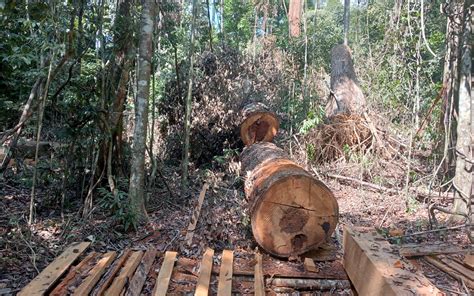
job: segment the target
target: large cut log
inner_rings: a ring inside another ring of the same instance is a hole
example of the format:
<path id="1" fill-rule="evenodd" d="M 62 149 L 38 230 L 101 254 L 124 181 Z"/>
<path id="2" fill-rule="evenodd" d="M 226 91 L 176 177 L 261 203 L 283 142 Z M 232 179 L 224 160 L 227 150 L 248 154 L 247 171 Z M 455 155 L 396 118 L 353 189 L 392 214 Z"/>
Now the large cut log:
<path id="1" fill-rule="evenodd" d="M 271 112 L 263 103 L 250 103 L 243 108 L 241 112 L 242 118 L 240 128 L 240 133 L 242 141 L 247 146 L 251 145 L 257 142 L 271 142 L 279 129 L 279 122 L 275 113 Z"/>
<path id="2" fill-rule="evenodd" d="M 362 114 L 364 108 L 366 104 L 366 100 L 362 91 L 358 84 L 358 81 L 355 72 L 352 59 L 351 50 L 347 45 L 340 44 L 334 47 L 331 52 L 331 95 L 326 106 L 326 116 L 329 118 L 335 115 L 343 113 L 346 114 Z"/>
<path id="3" fill-rule="evenodd" d="M 324 184 L 313 177 L 305 170 L 294 162 L 290 160 L 284 151 L 273 144 L 261 142 L 245 148 L 241 155 L 241 163 L 243 171 L 246 175 L 245 192 L 248 199 L 251 218 L 252 230 L 254 236 L 259 245 L 268 252 L 276 256 L 287 257 L 294 255 L 298 255 L 315 248 L 329 238 L 334 230 L 338 221 L 338 204 L 333 194 Z"/>

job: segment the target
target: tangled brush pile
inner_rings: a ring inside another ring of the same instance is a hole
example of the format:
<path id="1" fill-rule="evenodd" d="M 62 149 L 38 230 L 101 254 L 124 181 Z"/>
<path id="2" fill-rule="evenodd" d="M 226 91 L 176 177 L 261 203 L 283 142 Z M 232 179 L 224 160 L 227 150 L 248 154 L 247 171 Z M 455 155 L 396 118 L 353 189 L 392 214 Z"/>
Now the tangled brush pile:
<path id="1" fill-rule="evenodd" d="M 321 124 L 306 136 L 307 148 L 308 155 L 313 162 L 320 163 L 324 163 L 348 157 L 351 153 L 358 152 L 367 152 L 374 148 L 374 135 L 371 129 L 365 119 L 359 115 L 353 114 L 337 114 L 329 119 L 328 123 Z"/>

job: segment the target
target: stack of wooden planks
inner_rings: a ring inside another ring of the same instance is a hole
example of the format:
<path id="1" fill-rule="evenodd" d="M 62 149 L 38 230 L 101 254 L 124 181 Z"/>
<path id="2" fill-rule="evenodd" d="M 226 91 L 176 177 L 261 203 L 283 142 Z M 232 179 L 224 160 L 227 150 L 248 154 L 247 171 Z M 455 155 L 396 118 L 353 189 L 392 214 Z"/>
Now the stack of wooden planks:
<path id="1" fill-rule="evenodd" d="M 204 253 L 201 260 L 186 258 L 173 251 L 168 251 L 163 254 L 152 247 L 142 250 L 126 249 L 119 253 L 114 251 L 105 253 L 92 252 L 86 253 L 90 243 L 84 242 L 71 245 L 33 280 L 20 291 L 18 295 L 159 295 L 181 295 L 185 294 L 204 295 L 231 295 L 231 293 L 264 295 L 268 292 L 301 291 L 341 289 L 350 289 L 350 284 L 339 261 L 319 262 L 328 257 L 326 250 L 321 250 L 322 257 L 314 256 L 315 260 L 308 258 L 302 262 L 293 262 L 283 261 L 258 253 L 252 254 L 248 253 L 235 255 L 232 250 L 225 250 L 216 256 L 214 250 L 208 248 Z M 323 268 L 317 268 L 314 261 L 318 262 Z M 216 258 L 220 265 L 214 264 Z"/>

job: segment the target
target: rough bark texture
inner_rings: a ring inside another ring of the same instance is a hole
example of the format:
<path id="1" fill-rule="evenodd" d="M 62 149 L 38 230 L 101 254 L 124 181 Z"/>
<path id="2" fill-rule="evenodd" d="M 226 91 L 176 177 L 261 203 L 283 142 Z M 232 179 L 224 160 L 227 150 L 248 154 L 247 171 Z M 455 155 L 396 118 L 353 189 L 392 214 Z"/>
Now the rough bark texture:
<path id="1" fill-rule="evenodd" d="M 358 84 L 358 81 L 355 73 L 352 59 L 351 50 L 347 45 L 336 45 L 331 52 L 331 89 L 332 93 L 326 106 L 326 116 L 329 118 L 335 115 L 343 113 L 348 114 L 361 114 L 366 104 L 365 98 Z"/>
<path id="2" fill-rule="evenodd" d="M 446 155 L 445 170 L 447 170 L 454 160 L 454 149 L 448 149 L 454 146 L 454 139 L 455 129 L 451 119 L 453 117 L 456 99 L 459 89 L 459 68 L 461 52 L 461 42 L 463 26 L 463 4 L 464 0 L 455 0 L 446 5 L 444 10 L 447 16 L 446 41 L 446 49 L 444 65 L 443 82 L 444 91 L 443 94 L 443 100 L 445 103 L 443 104 L 444 114 L 443 123 L 445 131 L 445 136 L 444 155 Z"/>
<path id="3" fill-rule="evenodd" d="M 148 102 L 150 86 L 152 48 L 153 21 L 155 4 L 153 0 L 145 1 L 142 9 L 140 35 L 139 48 L 139 70 L 137 76 L 138 83 L 137 92 L 137 98 L 135 104 L 135 122 L 133 143 L 132 152 L 131 171 L 129 193 L 132 209 L 138 216 L 140 220 L 146 217 L 146 212 L 144 204 L 144 190 L 145 186 L 144 182 L 145 176 L 145 156 L 148 115 Z"/>
<path id="4" fill-rule="evenodd" d="M 290 36 L 297 37 L 299 36 L 301 32 L 300 27 L 300 22 L 302 10 L 302 1 L 300 0 L 290 0 L 289 6 L 289 10 L 288 14 L 289 24 Z"/>
<path id="5" fill-rule="evenodd" d="M 472 159 L 473 154 L 471 150 L 474 137 L 473 120 L 472 116 L 473 114 L 474 98 L 471 94 L 471 49 L 472 17 L 469 5 L 465 5 L 465 23 L 461 62 L 458 104 L 457 133 L 456 150 L 456 165 L 455 176 L 453 182 L 456 189 L 453 211 L 459 213 L 468 214 L 468 203 L 472 203 L 472 191 L 473 183 L 472 171 L 473 165 L 469 163 L 468 159 Z"/>
<path id="6" fill-rule="evenodd" d="M 250 103 L 243 108 L 241 112 L 242 113 L 240 131 L 241 139 L 246 146 L 251 145 L 257 142 L 271 142 L 278 131 L 279 127 L 279 122 L 275 113 L 271 112 L 264 104 L 258 103 Z"/>
<path id="7" fill-rule="evenodd" d="M 271 254 L 282 257 L 287 257 L 301 254 L 316 247 L 330 237 L 336 226 L 338 219 L 338 206 L 333 194 L 323 183 L 317 180 L 301 167 L 289 159 L 285 152 L 273 144 L 261 142 L 245 148 L 241 155 L 242 169 L 246 176 L 245 192 L 249 202 L 253 235 L 261 247 Z"/>

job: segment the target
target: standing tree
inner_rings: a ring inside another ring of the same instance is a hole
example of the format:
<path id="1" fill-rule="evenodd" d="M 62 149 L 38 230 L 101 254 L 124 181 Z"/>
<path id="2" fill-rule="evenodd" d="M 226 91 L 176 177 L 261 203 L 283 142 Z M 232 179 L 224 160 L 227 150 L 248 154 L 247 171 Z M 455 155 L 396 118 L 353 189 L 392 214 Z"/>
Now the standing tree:
<path id="1" fill-rule="evenodd" d="M 349 24 L 350 22 L 350 0 L 344 0 L 344 17 L 343 21 L 344 25 L 344 45 L 348 45 Z"/>
<path id="2" fill-rule="evenodd" d="M 471 94 L 471 71 L 472 67 L 471 63 L 472 25 L 472 4 L 470 8 L 469 1 L 465 1 L 464 6 L 464 30 L 461 49 L 462 52 L 459 78 L 459 85 L 457 107 L 457 128 L 456 133 L 457 137 L 455 150 L 456 152 L 456 163 L 455 176 L 453 182 L 454 188 L 456 189 L 453 210 L 454 213 L 468 216 L 468 219 L 472 219 L 471 205 L 473 200 L 473 174 L 472 170 L 474 166 L 472 162 L 474 157 L 473 145 L 474 141 L 474 98 Z M 459 3 L 464 1 L 455 1 Z"/>
<path id="3" fill-rule="evenodd" d="M 194 36 L 195 26 L 197 11 L 197 1 L 193 0 L 192 5 L 192 18 L 191 23 L 190 42 L 189 57 L 188 55 L 189 63 L 188 88 L 185 106 L 186 105 L 184 128 L 185 128 L 184 141 L 183 155 L 182 170 L 182 178 L 183 188 L 187 185 L 188 172 L 189 160 L 189 146 L 190 128 L 191 122 L 192 100 L 193 74 L 194 58 L 193 59 L 194 49 Z"/>
<path id="4" fill-rule="evenodd" d="M 300 28 L 300 21 L 302 10 L 302 1 L 300 0 L 290 0 L 289 7 L 288 18 L 289 24 L 290 36 L 294 37 L 298 37 L 299 36 L 301 31 Z"/>
<path id="5" fill-rule="evenodd" d="M 152 48 L 152 40 L 154 24 L 155 10 L 155 5 L 154 0 L 146 0 L 143 5 L 141 15 L 138 67 L 137 80 L 137 96 L 135 104 L 135 119 L 132 155 L 129 195 L 132 213 L 137 216 L 138 221 L 145 221 L 147 217 L 144 201 L 145 175 L 145 163 L 146 141 L 148 118 L 148 103 L 150 86 Z"/>

